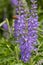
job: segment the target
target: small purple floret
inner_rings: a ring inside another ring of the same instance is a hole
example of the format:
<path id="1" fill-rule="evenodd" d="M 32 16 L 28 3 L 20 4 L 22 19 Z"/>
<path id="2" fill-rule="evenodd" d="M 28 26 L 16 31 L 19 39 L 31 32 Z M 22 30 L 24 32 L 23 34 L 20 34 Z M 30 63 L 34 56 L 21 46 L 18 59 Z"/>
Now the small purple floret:
<path id="1" fill-rule="evenodd" d="M 18 0 L 11 0 L 11 4 L 14 6 L 15 4 L 17 7 L 18 3 Z"/>
<path id="2" fill-rule="evenodd" d="M 3 24 L 3 29 L 8 30 L 8 26 L 5 22 L 5 24 Z"/>

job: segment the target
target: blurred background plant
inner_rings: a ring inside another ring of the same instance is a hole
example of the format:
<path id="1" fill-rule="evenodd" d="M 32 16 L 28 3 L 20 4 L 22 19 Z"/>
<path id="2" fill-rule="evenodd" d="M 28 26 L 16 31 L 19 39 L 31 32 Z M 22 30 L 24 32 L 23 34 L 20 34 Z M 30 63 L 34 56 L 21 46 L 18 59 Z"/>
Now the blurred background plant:
<path id="1" fill-rule="evenodd" d="M 7 9 L 6 16 L 7 14 L 7 19 L 5 19 L 8 23 L 8 25 L 10 25 L 10 32 L 8 33 L 5 29 L 4 31 L 2 27 L 0 27 L 0 65 L 43 65 L 43 0 L 38 0 L 38 13 L 40 25 L 38 31 L 39 31 L 38 34 L 38 38 L 37 42 L 38 44 L 37 45 L 38 49 L 38 53 L 36 52 L 35 54 L 33 51 L 33 55 L 31 59 L 29 59 L 31 60 L 27 62 L 29 63 L 26 63 L 22 62 L 19 58 L 20 56 L 19 51 L 20 53 L 19 44 L 16 44 L 15 40 L 16 40 L 12 34 L 14 33 L 12 31 L 14 30 L 12 29 L 13 28 L 12 24 L 13 26 L 12 21 L 13 23 L 12 19 L 13 11 L 13 7 L 11 5 L 10 0 L 0 0 L 0 23 L 4 22 L 3 21 L 4 15 L 4 9 L 6 8 Z M 3 36 L 3 31 L 7 32 L 6 37 L 7 35 L 7 38 Z M 30 0 L 26 0 L 27 3 L 30 8 Z M 11 36 L 10 34 L 11 31 Z M 12 27 L 11 29 L 11 25 Z"/>

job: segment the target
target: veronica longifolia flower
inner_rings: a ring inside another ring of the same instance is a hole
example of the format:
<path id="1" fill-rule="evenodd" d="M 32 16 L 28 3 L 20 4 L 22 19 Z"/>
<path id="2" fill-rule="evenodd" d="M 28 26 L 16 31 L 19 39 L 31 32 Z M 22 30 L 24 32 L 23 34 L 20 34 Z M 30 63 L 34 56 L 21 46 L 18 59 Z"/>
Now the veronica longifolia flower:
<path id="1" fill-rule="evenodd" d="M 36 30 L 38 26 L 38 17 L 36 9 L 37 7 L 35 3 L 35 0 L 32 1 L 32 0 L 31 1 L 32 3 L 31 10 L 31 15 L 27 21 L 26 19 L 27 15 L 25 9 L 23 7 L 23 3 L 20 1 L 18 1 L 19 5 L 18 3 L 19 7 L 16 9 L 16 13 L 18 17 L 18 20 L 15 20 L 14 26 L 15 28 L 15 36 L 18 40 L 18 42 L 20 43 L 21 57 L 21 61 L 22 59 L 25 63 L 26 62 L 30 59 L 32 50 L 35 50 L 35 47 L 32 45 L 36 43 L 38 35 L 37 37 L 37 30 Z M 34 1 L 34 4 L 33 2 Z"/>

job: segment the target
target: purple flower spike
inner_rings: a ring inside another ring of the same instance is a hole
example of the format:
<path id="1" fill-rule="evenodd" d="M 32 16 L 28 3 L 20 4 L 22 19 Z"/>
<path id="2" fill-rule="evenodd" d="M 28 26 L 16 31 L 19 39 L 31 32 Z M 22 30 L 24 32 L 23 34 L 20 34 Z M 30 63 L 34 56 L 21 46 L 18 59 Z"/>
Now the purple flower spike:
<path id="1" fill-rule="evenodd" d="M 28 20 L 26 18 L 27 17 L 26 11 L 24 10 L 24 8 L 23 8 L 23 3 L 21 2 L 21 0 L 18 0 L 18 2 L 19 4 L 18 5 L 20 6 L 16 9 L 16 14 L 18 16 L 18 20 L 15 20 L 14 27 L 15 28 L 15 34 L 14 34 L 20 44 L 20 50 L 22 51 L 20 53 L 21 54 L 21 59 L 22 61 L 27 62 L 30 60 L 31 55 L 32 51 L 36 51 L 36 49 L 34 45 L 36 44 L 38 36 L 37 33 L 38 31 L 37 31 L 37 28 L 38 28 L 38 15 L 37 15 L 37 11 L 36 8 L 37 8 L 37 5 L 35 4 L 36 3 L 36 0 L 30 0 L 32 2 L 32 6 L 31 6 L 31 15 Z M 22 5 L 21 4 L 22 4 Z"/>

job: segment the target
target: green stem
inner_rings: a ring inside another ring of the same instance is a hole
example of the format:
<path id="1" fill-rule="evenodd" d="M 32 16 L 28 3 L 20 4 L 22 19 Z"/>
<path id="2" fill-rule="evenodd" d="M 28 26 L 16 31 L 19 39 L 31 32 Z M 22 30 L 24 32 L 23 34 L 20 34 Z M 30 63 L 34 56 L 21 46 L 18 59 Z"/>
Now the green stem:
<path id="1" fill-rule="evenodd" d="M 1 24 L 0 22 L 0 27 L 7 22 L 6 21 L 5 19 Z"/>
<path id="2" fill-rule="evenodd" d="M 39 49 L 43 43 L 42 41 L 38 47 L 38 51 Z"/>
<path id="3" fill-rule="evenodd" d="M 38 29 L 39 31 L 43 32 L 43 29 L 42 31 L 39 27 Z"/>
<path id="4" fill-rule="evenodd" d="M 16 57 L 18 64 L 19 62 L 18 51 L 17 45 L 16 47 L 15 45 Z"/>
<path id="5" fill-rule="evenodd" d="M 6 21 L 8 25 L 8 30 L 11 38 L 11 34 L 10 27 L 8 19 L 6 19 Z"/>
<path id="6" fill-rule="evenodd" d="M 43 34 L 42 36 L 39 32 L 38 34 L 39 36 L 43 38 Z"/>
<path id="7" fill-rule="evenodd" d="M 10 45 L 7 45 L 8 49 L 13 53 L 14 53 L 10 47 L 8 46 Z"/>

